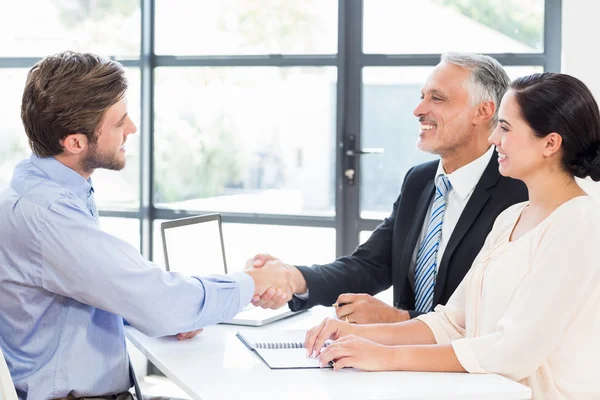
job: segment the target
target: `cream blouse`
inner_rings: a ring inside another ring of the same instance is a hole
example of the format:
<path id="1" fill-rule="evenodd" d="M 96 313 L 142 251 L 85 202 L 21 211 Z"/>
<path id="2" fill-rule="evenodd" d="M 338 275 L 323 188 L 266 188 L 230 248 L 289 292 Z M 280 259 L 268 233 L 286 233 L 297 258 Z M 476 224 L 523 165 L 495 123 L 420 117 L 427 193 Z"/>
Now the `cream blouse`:
<path id="1" fill-rule="evenodd" d="M 581 196 L 566 202 L 535 227 L 513 242 L 508 241 L 512 231 L 527 202 L 511 206 L 498 217 L 471 269 L 445 306 L 438 305 L 434 311 L 419 317 L 432 331 L 438 344 L 451 344 L 460 363 L 469 373 L 496 373 L 527 385 L 532 389 L 534 399 L 581 399 L 600 398 L 600 205 L 589 196 Z"/>

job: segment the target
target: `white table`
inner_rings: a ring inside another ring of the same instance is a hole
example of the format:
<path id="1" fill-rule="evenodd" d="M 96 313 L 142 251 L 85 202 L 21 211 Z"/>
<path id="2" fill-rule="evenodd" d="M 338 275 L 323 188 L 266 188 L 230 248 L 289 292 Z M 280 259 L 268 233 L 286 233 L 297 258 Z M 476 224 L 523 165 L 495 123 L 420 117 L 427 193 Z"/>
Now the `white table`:
<path id="1" fill-rule="evenodd" d="M 131 327 L 126 327 L 126 336 L 148 359 L 195 400 L 229 399 L 262 400 L 274 398 L 318 400 L 379 399 L 528 399 L 532 396 L 529 388 L 497 375 L 480 375 L 461 373 L 379 372 L 367 372 L 351 369 L 335 372 L 329 369 L 287 370 L 271 370 L 234 335 L 238 331 L 248 330 L 257 331 L 271 329 L 308 329 L 333 313 L 330 308 L 318 307 L 307 312 L 258 328 L 221 325 L 207 327 L 199 336 L 186 341 L 179 341 L 172 337 L 150 338 Z"/>

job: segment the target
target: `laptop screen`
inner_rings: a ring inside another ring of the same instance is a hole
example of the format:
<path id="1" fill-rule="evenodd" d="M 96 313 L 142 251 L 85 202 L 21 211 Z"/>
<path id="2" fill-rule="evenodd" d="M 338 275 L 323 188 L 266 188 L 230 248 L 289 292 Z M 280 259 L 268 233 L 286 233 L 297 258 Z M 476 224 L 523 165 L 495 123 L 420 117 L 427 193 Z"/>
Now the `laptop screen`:
<path id="1" fill-rule="evenodd" d="M 168 259 L 169 270 L 173 272 L 178 272 L 190 276 L 202 276 L 214 274 L 222 274 L 226 273 L 226 265 L 222 247 L 220 227 L 218 219 L 213 219 L 200 222 L 164 228 L 164 235 L 166 255 Z"/>

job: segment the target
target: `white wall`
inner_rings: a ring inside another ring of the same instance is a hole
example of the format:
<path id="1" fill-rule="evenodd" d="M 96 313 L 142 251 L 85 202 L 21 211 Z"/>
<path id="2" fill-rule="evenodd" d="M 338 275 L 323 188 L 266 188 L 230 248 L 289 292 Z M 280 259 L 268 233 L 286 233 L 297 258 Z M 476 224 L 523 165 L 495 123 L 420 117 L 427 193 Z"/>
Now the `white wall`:
<path id="1" fill-rule="evenodd" d="M 599 103 L 600 101 L 600 52 L 598 47 L 600 40 L 600 24 L 597 19 L 600 14 L 600 2 L 587 0 L 562 0 L 562 72 L 572 75 L 582 80 L 590 89 Z M 581 186 L 591 195 L 600 201 L 600 184 L 587 180 L 580 182 Z"/>

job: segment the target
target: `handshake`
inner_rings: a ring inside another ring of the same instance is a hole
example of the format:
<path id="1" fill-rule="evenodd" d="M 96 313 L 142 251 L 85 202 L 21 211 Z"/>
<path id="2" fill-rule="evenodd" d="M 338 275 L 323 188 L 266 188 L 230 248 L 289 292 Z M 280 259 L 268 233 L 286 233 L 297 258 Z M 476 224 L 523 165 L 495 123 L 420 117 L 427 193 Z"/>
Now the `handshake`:
<path id="1" fill-rule="evenodd" d="M 253 278 L 255 285 L 255 293 L 252 300 L 253 305 L 265 308 L 277 309 L 281 307 L 291 300 L 293 294 L 302 294 L 307 291 L 306 282 L 301 272 L 294 266 L 284 263 L 280 260 L 268 254 L 258 254 L 254 258 L 247 261 L 243 271 Z"/>
<path id="2" fill-rule="evenodd" d="M 276 309 L 281 307 L 291 300 L 294 294 L 301 295 L 307 293 L 307 284 L 301 272 L 297 267 L 284 263 L 280 260 L 268 254 L 259 254 L 247 261 L 244 271 L 252 277 L 255 283 L 255 291 L 252 301 L 253 305 L 265 308 Z M 362 293 L 343 293 L 338 296 L 334 305 L 337 318 L 344 321 L 357 324 L 390 323 L 405 321 L 410 319 L 410 315 L 407 311 L 397 309 L 368 294 Z"/>

